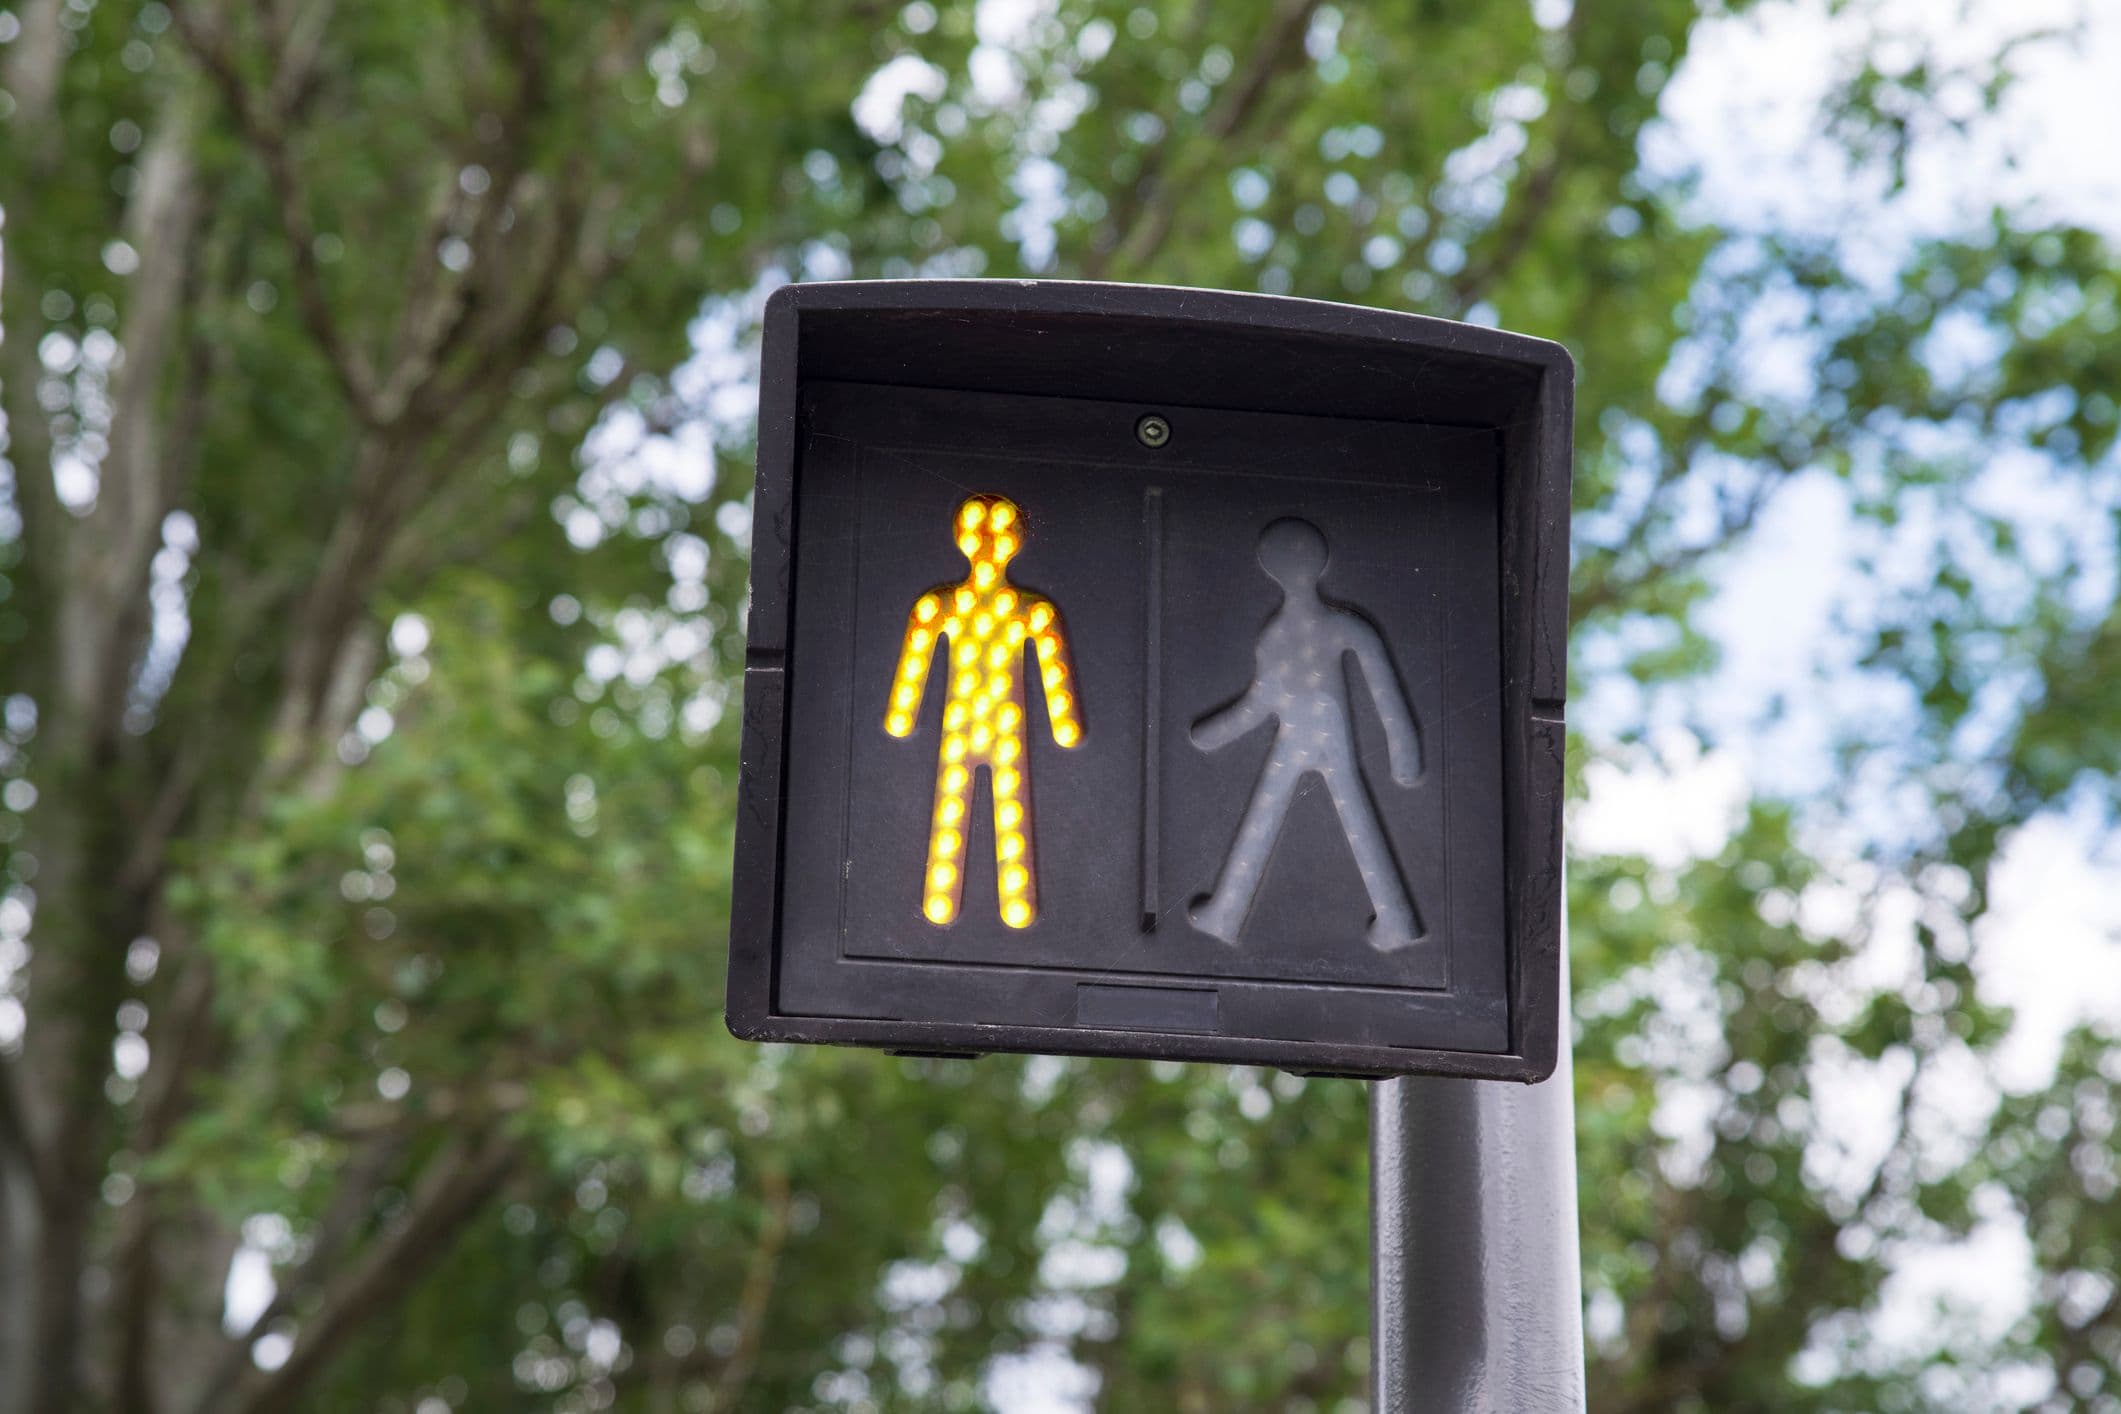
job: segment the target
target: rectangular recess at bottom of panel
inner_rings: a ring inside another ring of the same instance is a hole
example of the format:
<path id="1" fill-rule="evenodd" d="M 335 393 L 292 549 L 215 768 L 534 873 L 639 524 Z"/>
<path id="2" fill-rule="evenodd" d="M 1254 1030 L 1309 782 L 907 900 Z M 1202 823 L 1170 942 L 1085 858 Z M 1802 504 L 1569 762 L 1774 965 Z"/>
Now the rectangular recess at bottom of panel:
<path id="1" fill-rule="evenodd" d="M 1205 989 L 1145 987 L 1082 983 L 1077 986 L 1076 1025 L 1094 1029 L 1177 1032 L 1211 1034 L 1218 1030 L 1218 991 Z"/>

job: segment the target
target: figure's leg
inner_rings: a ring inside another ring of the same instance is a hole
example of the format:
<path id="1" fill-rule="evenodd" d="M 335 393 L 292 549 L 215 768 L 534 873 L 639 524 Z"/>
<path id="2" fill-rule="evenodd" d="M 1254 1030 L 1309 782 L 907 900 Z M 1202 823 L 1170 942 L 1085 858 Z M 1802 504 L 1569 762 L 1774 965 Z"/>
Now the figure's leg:
<path id="1" fill-rule="evenodd" d="M 1013 729 L 996 737 L 995 758 L 990 775 L 994 814 L 998 905 L 1003 922 L 1011 928 L 1027 928 L 1037 917 L 1037 891 L 1027 782 L 1022 738 Z"/>
<path id="2" fill-rule="evenodd" d="M 945 756 L 939 760 L 930 842 L 923 882 L 923 912 L 930 922 L 939 926 L 953 922 L 960 912 L 972 781 L 971 768 L 963 761 L 960 741 L 960 759 L 954 761 Z M 952 738 L 945 735 L 946 750 Z"/>
<path id="3" fill-rule="evenodd" d="M 1350 751 L 1340 768 L 1323 774 L 1374 910 L 1366 938 L 1379 951 L 1393 951 L 1418 941 L 1425 931 L 1390 848 L 1389 842 Z"/>
<path id="4" fill-rule="evenodd" d="M 1228 943 L 1236 944 L 1303 770 L 1285 758 L 1278 741 L 1259 779 L 1212 893 L 1194 901 L 1187 912 L 1195 928 Z"/>

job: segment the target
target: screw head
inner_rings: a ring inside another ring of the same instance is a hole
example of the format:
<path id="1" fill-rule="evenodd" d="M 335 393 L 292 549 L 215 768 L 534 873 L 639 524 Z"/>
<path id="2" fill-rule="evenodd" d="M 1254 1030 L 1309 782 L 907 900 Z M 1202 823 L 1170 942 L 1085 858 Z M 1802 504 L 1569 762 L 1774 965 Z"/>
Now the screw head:
<path id="1" fill-rule="evenodd" d="M 1138 422 L 1135 429 L 1138 440 L 1145 446 L 1151 448 L 1159 448 L 1167 444 L 1171 436 L 1171 428 L 1167 421 L 1159 415 L 1150 414 L 1142 417 Z"/>

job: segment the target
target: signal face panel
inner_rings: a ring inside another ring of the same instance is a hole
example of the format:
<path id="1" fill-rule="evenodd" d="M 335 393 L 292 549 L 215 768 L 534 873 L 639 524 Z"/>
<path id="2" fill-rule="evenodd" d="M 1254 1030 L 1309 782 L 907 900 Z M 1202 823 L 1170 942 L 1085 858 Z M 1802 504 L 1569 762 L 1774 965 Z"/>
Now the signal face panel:
<path id="1" fill-rule="evenodd" d="M 1366 1074 L 1414 1069 L 1533 1078 L 1513 1017 L 1503 567 L 1504 437 L 1496 428 L 815 377 L 795 395 L 786 535 L 785 657 L 747 692 L 747 724 L 771 713 L 780 738 L 769 975 L 763 1016 L 738 1006 L 742 939 L 733 940 L 732 1023 L 742 1034 L 954 1051 L 1026 1049 L 1249 1060 Z"/>
<path id="2" fill-rule="evenodd" d="M 784 958 L 782 1002 L 793 1009 L 942 1022 L 965 1013 L 955 981 L 1012 973 L 1009 1022 L 1077 1021 L 1087 998 L 1096 1019 L 1118 983 L 1176 990 L 1116 1000 L 1181 1028 L 1501 1050 L 1507 1040 L 1500 951 L 1476 945 L 1501 933 L 1499 720 L 1480 706 L 1500 692 L 1495 582 L 1495 439 L 1487 433 L 1253 414 L 1169 411 L 1171 442 L 1152 451 L 1135 432 L 1150 407 L 823 383 L 806 398 L 795 548 L 804 577 L 794 605 L 793 724 L 782 926 L 802 947 Z M 1045 691 L 1009 692 L 1011 761 L 992 762 L 990 745 L 944 760 L 945 737 L 970 742 L 976 722 L 944 720 L 960 680 L 1039 684 L 1039 635 L 972 634 L 979 599 L 959 544 L 962 507 L 1009 506 L 1020 546 L 1002 583 L 1055 607 L 1074 669 L 1065 727 L 1079 720 L 1080 739 L 1063 748 Z M 1304 596 L 1291 669 L 1322 710 L 1245 711 L 1212 750 L 1200 725 L 1253 696 L 1263 635 L 1294 593 Z M 1262 563 L 1263 535 L 1272 527 L 1299 528 L 1322 562 L 1314 588 L 1287 590 Z M 899 675 L 915 607 L 928 595 L 961 632 L 920 640 L 928 671 L 918 683 Z M 1024 928 L 1003 918 L 999 881 L 1013 867 L 1036 883 L 1038 915 Z M 1419 740 L 1419 771 L 1391 760 L 1380 698 Z M 1257 862 L 1259 878 L 1217 917 L 1206 916 L 1224 872 Z M 1373 937 L 1373 886 L 1406 913 L 1387 947 Z M 942 890 L 930 887 L 937 829 L 956 835 Z M 888 730 L 902 683 L 914 694 L 906 736 Z M 1024 819 L 997 829 L 995 778 Z M 1341 623 L 1362 626 L 1381 651 L 1350 652 Z M 954 887 L 963 898 L 939 924 L 924 905 Z M 997 862 L 998 836 L 1018 847 Z"/>

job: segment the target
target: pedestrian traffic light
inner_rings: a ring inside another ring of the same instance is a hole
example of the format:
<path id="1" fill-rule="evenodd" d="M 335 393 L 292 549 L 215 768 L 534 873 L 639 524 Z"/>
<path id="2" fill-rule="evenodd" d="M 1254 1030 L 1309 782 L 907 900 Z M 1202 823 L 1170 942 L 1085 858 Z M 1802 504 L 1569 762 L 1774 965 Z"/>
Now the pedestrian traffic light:
<path id="1" fill-rule="evenodd" d="M 1481 327 L 1306 301 L 1187 290 L 1046 282 L 912 281 L 787 286 L 770 300 L 766 323 L 728 1005 L 730 1027 L 745 1038 L 868 1044 L 932 1054 L 1013 1050 L 1253 1062 L 1306 1071 L 1541 1079 L 1554 1067 L 1560 1012 L 1560 828 L 1571 363 L 1557 346 Z"/>

